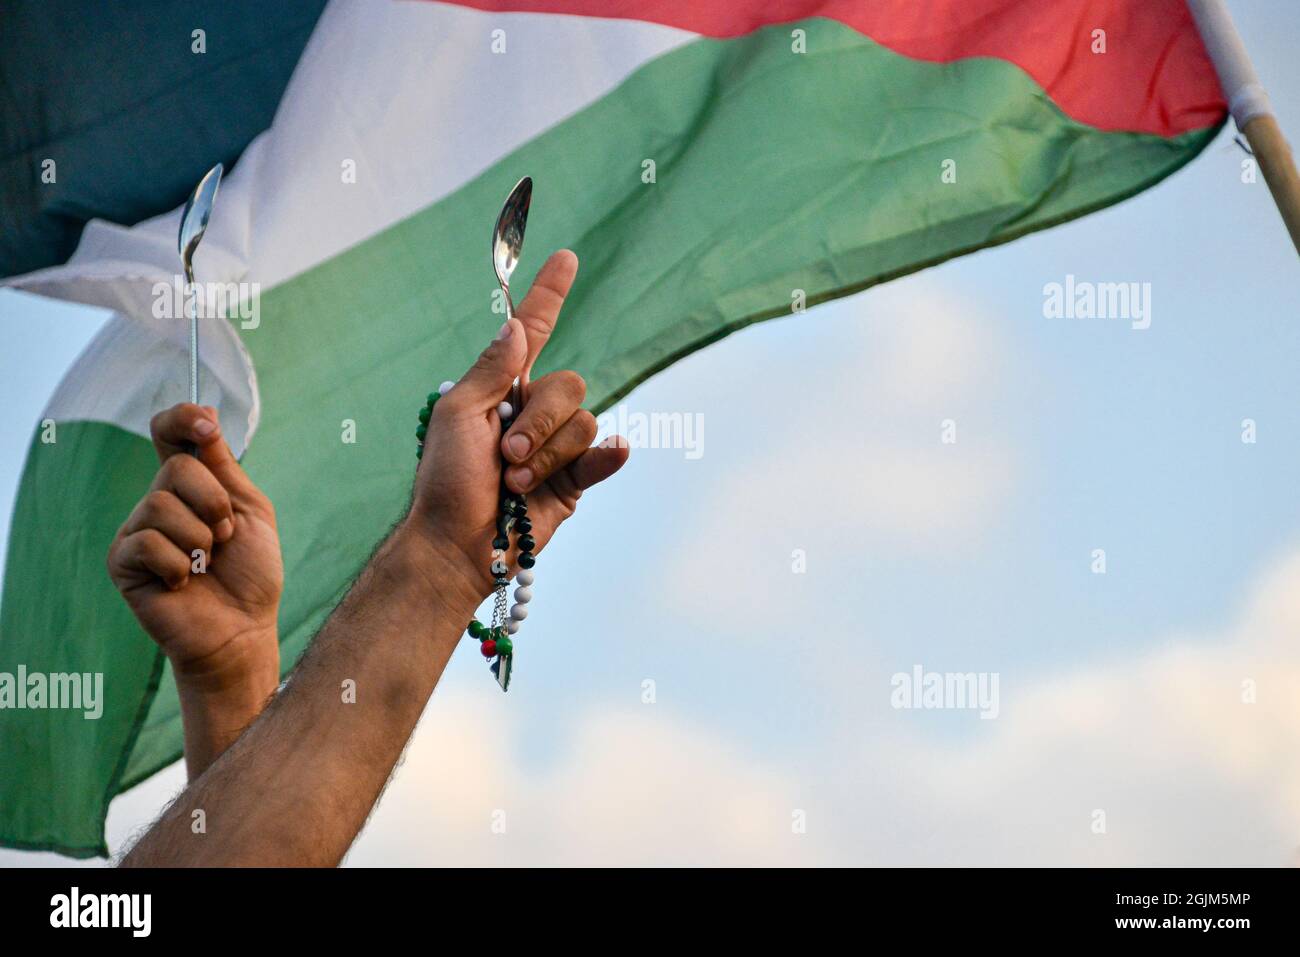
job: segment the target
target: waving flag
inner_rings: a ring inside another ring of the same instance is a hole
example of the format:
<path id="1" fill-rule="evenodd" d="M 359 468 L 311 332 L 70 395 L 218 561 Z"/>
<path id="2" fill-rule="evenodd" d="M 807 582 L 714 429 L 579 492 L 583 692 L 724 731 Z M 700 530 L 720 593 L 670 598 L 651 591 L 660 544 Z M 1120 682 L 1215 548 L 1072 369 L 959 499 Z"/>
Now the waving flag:
<path id="1" fill-rule="evenodd" d="M 285 666 L 291 665 L 407 499 L 415 460 L 409 413 L 433 382 L 460 375 L 496 327 L 486 236 L 501 200 L 522 174 L 537 181 L 521 289 L 548 250 L 567 244 L 579 252 L 583 272 L 539 368 L 576 367 L 597 412 L 671 362 L 740 328 L 1080 216 L 1133 195 L 1180 168 L 1210 142 L 1225 119 L 1225 102 L 1183 0 L 761 0 L 702 5 L 688 0 L 511 0 L 452 3 L 356 1 L 329 5 L 304 51 L 269 130 L 253 141 L 226 181 L 196 264 L 200 281 L 237 284 L 245 311 L 206 325 L 202 401 L 220 406 L 225 431 L 278 509 L 288 577 L 280 624 Z M 0 842 L 82 854 L 104 853 L 102 819 L 111 797 L 180 756 L 177 699 L 162 659 L 135 624 L 102 570 L 106 545 L 156 469 L 146 436 L 149 416 L 185 393 L 184 323 L 154 317 L 159 290 L 175 280 L 175 212 L 128 229 L 92 221 L 69 263 L 13 281 L 30 292 L 112 307 L 116 314 L 71 370 L 49 406 L 58 441 L 33 437 L 14 517 L 0 617 L 0 671 L 103 672 L 104 715 L 89 722 L 79 713 L 0 710 Z"/>

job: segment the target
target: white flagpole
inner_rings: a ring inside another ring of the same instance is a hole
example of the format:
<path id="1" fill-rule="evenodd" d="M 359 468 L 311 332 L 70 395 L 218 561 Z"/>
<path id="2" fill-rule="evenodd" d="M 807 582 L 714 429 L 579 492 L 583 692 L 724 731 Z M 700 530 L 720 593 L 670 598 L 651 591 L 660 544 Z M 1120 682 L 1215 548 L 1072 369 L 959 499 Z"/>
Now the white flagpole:
<path id="1" fill-rule="evenodd" d="M 1232 20 L 1224 0 L 1188 0 L 1189 7 L 1220 81 L 1234 121 L 1250 145 L 1296 248 L 1300 253 L 1300 178 L 1291 149 L 1284 137 L 1273 113 L 1271 104 Z"/>

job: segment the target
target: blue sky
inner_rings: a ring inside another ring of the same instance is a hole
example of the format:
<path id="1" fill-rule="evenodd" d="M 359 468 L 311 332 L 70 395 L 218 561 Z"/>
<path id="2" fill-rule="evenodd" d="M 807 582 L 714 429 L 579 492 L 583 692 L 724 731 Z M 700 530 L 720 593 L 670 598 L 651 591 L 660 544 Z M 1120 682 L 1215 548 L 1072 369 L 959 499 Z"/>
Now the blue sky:
<path id="1" fill-rule="evenodd" d="M 703 862 L 1280 864 L 1294 859 L 1300 778 L 1290 767 L 1299 739 L 1300 654 L 1292 647 L 1300 616 L 1300 513 L 1294 478 L 1300 468 L 1300 268 L 1263 182 L 1241 182 L 1243 154 L 1227 131 L 1197 161 L 1162 185 L 1108 211 L 726 339 L 653 378 L 626 401 L 630 411 L 690 412 L 704 421 L 704 455 L 689 461 L 681 450 L 636 450 L 624 475 L 584 499 L 578 517 L 540 558 L 536 600 L 512 693 L 503 699 L 470 648 L 456 655 L 391 790 L 350 858 L 357 863 Z M 86 311 L 0 293 L 1 500 L 11 500 L 30 430 L 44 400 L 98 322 Z M 1233 7 L 1285 130 L 1300 138 L 1300 7 L 1272 0 Z M 913 667 L 999 674 L 1001 714 L 986 722 L 970 711 L 906 711 L 890 707 L 890 676 Z M 1124 320 L 1045 319 L 1042 287 L 1070 275 L 1086 281 L 1151 283 L 1152 326 L 1136 331 Z M 184 779 L 175 767 L 114 805 L 110 843 L 149 819 Z M 501 835 L 487 826 L 489 809 L 504 808 L 512 825 Z M 1241 704 L 1240 681 L 1259 681 L 1259 703 Z M 1106 549 L 1106 575 L 1090 571 L 1094 548 Z M 0 863 L 58 860 L 0 851 Z M 944 419 L 956 421 L 957 443 L 939 442 Z M 1258 442 L 1240 441 L 1244 418 L 1257 422 Z M 1089 826 L 1100 808 L 1110 823 L 1104 835 Z M 791 572 L 794 550 L 805 553 L 807 572 Z M 790 827 L 805 812 L 806 834 Z"/>

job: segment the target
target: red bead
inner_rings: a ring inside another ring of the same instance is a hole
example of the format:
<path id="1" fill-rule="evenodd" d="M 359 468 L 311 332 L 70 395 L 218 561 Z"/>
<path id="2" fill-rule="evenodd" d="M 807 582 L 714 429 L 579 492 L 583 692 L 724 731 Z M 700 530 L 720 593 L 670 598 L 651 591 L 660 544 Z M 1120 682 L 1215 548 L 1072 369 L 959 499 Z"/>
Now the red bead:
<path id="1" fill-rule="evenodd" d="M 487 639 L 479 646 L 484 657 L 489 658 L 496 656 L 496 641 L 493 639 Z"/>

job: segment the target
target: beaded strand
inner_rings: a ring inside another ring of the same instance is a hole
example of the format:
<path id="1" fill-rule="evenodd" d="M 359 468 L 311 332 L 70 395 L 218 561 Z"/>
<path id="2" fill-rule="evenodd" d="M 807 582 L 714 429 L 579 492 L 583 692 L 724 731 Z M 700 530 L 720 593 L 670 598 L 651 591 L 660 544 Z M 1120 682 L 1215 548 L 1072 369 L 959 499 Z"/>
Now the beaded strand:
<path id="1" fill-rule="evenodd" d="M 524 495 L 509 492 L 503 484 L 501 489 L 500 510 L 493 540 L 490 570 L 494 585 L 493 615 L 490 626 L 472 618 L 467 633 L 481 642 L 480 649 L 485 658 L 492 659 L 491 670 L 503 691 L 508 690 L 513 666 L 513 639 L 527 615 L 534 581 L 535 541 Z M 454 387 L 455 382 L 445 381 L 436 392 L 429 394 L 425 407 L 419 412 L 417 459 L 422 458 L 429 422 L 437 401 Z M 517 587 L 514 594 L 514 603 L 507 612 L 508 565 L 504 559 L 511 545 L 510 532 L 517 531 L 518 562 L 520 570 L 516 576 Z M 513 420 L 515 411 L 509 402 L 502 401 L 497 410 L 504 431 Z"/>

